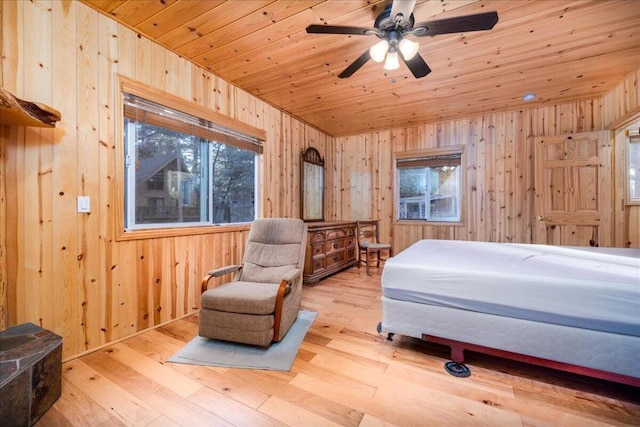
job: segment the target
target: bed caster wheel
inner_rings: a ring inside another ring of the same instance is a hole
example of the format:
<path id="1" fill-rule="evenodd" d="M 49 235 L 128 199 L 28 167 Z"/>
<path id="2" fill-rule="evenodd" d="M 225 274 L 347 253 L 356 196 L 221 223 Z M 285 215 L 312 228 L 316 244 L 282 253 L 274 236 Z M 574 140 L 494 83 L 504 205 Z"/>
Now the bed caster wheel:
<path id="1" fill-rule="evenodd" d="M 376 328 L 379 335 L 382 335 L 382 326 L 380 321 L 377 325 L 377 328 Z M 386 340 L 388 341 L 392 341 L 393 339 L 394 333 L 388 333 L 387 336 Z"/>
<path id="2" fill-rule="evenodd" d="M 458 363 L 451 361 L 444 364 L 445 370 L 450 374 L 456 377 L 469 377 L 471 373 L 469 368 L 465 365 L 461 363 Z"/>

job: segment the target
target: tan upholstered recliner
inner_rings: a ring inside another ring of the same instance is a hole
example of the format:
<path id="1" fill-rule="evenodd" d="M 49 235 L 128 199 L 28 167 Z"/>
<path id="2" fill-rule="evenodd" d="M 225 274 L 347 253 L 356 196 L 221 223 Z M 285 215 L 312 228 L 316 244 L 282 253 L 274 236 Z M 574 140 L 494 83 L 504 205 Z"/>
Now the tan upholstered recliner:
<path id="1" fill-rule="evenodd" d="M 219 268 L 209 271 L 202 282 L 201 310 L 199 320 L 199 335 L 208 338 L 265 346 L 282 339 L 296 319 L 301 306 L 302 282 L 302 272 L 305 256 L 307 233 L 307 226 L 301 219 L 259 219 L 255 220 L 249 233 L 242 264 Z M 232 281 L 207 290 L 209 279 L 236 272 Z"/>

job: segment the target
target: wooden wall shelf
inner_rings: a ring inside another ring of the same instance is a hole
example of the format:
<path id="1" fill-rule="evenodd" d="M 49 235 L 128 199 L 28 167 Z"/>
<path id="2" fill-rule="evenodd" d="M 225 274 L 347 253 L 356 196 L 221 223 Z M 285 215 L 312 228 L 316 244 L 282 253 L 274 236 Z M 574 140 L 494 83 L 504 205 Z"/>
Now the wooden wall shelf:
<path id="1" fill-rule="evenodd" d="M 30 102 L 19 99 L 3 88 L 0 87 L 0 125 L 32 126 L 41 127 L 55 127 L 55 123 L 60 120 L 61 116 L 60 112 L 46 105 L 40 103 Z"/>

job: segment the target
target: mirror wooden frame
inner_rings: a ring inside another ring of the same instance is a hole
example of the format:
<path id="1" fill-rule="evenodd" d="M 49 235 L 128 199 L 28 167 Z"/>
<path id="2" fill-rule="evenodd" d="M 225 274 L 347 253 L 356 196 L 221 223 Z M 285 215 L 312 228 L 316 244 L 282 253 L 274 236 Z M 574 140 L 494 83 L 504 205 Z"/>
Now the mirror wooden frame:
<path id="1" fill-rule="evenodd" d="M 300 211 L 301 219 L 305 221 L 324 221 L 324 160 L 317 149 L 313 147 L 309 147 L 301 152 L 300 173 Z"/>

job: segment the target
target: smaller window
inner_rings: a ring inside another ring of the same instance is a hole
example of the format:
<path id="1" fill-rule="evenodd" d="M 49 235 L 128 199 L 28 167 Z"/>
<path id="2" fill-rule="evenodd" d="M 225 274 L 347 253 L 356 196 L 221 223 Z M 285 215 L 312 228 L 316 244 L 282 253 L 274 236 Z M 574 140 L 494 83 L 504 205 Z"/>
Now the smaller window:
<path id="1" fill-rule="evenodd" d="M 441 154 L 433 151 L 409 154 L 410 153 L 400 154 L 396 160 L 397 178 L 397 191 L 398 197 L 397 216 L 398 220 L 424 220 L 432 222 L 461 222 L 461 179 L 462 148 L 454 150 L 447 150 Z"/>
<path id="2" fill-rule="evenodd" d="M 152 190 L 164 190 L 164 177 L 162 174 L 158 173 L 153 176 L 147 181 L 147 189 Z"/>
<path id="3" fill-rule="evenodd" d="M 631 204 L 640 204 L 640 134 L 637 132 L 629 134 L 627 156 L 627 201 Z"/>

